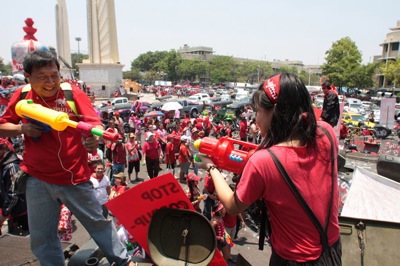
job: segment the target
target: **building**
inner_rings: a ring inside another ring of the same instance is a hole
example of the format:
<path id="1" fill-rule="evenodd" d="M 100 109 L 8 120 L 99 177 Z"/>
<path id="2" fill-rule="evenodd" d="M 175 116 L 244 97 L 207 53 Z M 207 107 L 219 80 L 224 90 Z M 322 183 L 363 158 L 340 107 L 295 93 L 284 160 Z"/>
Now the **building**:
<path id="1" fill-rule="evenodd" d="M 400 58 L 399 46 L 400 40 L 400 20 L 398 21 L 397 22 L 397 26 L 393 28 L 389 28 L 390 32 L 386 34 L 386 36 L 384 42 L 379 45 L 382 46 L 382 53 L 381 55 L 374 58 L 378 61 L 382 61 L 382 62 L 387 64 L 390 60 L 395 60 L 396 58 Z M 379 74 L 377 75 L 378 83 L 378 87 L 386 87 L 386 88 L 395 86 L 390 81 L 386 80 L 385 76 L 383 74 Z"/>
<path id="2" fill-rule="evenodd" d="M 213 57 L 218 55 L 214 54 L 213 48 L 203 46 L 191 47 L 187 44 L 184 44 L 184 46 L 178 49 L 177 52 L 180 53 L 183 59 L 195 60 L 196 59 L 207 62 L 211 61 Z M 272 68 L 275 72 L 279 72 L 281 67 L 296 67 L 299 71 L 304 70 L 309 73 L 309 86 L 310 82 L 311 75 L 321 76 L 322 72 L 322 69 L 320 65 L 304 65 L 302 61 L 296 60 L 280 60 L 274 59 L 271 63 Z M 232 58 L 240 64 L 249 61 L 256 62 L 266 62 L 264 61 L 252 59 L 234 57 Z M 207 82 L 207 77 L 200 77 L 200 82 Z"/>

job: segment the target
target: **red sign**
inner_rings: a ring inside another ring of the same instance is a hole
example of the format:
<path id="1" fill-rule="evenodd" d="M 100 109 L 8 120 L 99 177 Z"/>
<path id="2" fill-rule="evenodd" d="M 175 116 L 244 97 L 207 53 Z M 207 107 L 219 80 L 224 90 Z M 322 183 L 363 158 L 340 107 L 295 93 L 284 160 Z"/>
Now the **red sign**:
<path id="1" fill-rule="evenodd" d="M 147 236 L 148 230 L 152 216 L 157 210 L 163 207 L 180 208 L 194 210 L 194 208 L 180 185 L 172 174 L 169 173 L 142 183 L 131 188 L 124 193 L 106 203 L 107 207 L 124 227 L 145 250 L 149 255 Z M 209 265 L 218 266 L 227 265 L 220 252 L 216 250 L 214 257 Z"/>

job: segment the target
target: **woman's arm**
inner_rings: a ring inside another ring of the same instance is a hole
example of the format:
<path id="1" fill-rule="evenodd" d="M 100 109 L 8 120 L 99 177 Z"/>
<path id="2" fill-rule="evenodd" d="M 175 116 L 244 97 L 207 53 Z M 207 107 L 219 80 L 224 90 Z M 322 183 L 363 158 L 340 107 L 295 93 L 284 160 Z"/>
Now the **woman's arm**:
<path id="1" fill-rule="evenodd" d="M 220 200 L 229 214 L 233 215 L 237 215 L 246 209 L 250 205 L 240 202 L 240 201 L 235 194 L 228 185 L 218 169 L 216 168 L 210 168 L 210 174 L 213 180 L 217 195 Z M 212 162 L 206 164 L 208 169 L 213 166 Z"/>

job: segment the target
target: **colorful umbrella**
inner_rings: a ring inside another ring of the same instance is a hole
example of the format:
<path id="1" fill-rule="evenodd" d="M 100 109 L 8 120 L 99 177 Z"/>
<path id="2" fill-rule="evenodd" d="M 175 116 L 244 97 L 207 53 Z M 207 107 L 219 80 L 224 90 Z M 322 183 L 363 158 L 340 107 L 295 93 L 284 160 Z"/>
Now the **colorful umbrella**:
<path id="1" fill-rule="evenodd" d="M 144 116 L 147 117 L 151 117 L 164 116 L 164 113 L 160 111 L 152 111 L 150 112 L 145 114 Z"/>

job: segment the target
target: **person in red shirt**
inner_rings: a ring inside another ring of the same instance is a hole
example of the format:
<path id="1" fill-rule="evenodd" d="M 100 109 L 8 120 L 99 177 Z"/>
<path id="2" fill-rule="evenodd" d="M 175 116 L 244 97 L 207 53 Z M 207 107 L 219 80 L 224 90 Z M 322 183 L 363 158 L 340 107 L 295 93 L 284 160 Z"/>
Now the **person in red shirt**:
<path id="1" fill-rule="evenodd" d="M 151 179 L 158 176 L 159 171 L 160 167 L 160 160 L 162 159 L 162 155 L 161 146 L 158 141 L 155 140 L 155 134 L 150 132 L 149 132 L 146 137 L 146 141 L 143 145 L 142 151 L 143 153 L 142 158 L 143 156 L 143 164 L 146 164 L 147 171 L 150 178 Z"/>
<path id="2" fill-rule="evenodd" d="M 132 176 L 133 169 L 135 169 L 135 179 L 134 181 L 139 181 L 139 179 L 138 175 L 140 171 L 140 151 L 141 147 L 140 146 L 140 142 L 136 141 L 135 139 L 136 137 L 134 133 L 130 133 L 129 136 L 129 140 L 126 144 L 126 149 L 128 153 L 128 177 L 129 181 L 133 181 L 131 179 L 131 174 Z"/>
<path id="3" fill-rule="evenodd" d="M 126 175 L 122 172 L 119 173 L 114 175 L 115 180 L 115 184 L 111 187 L 111 191 L 109 197 L 110 200 L 116 197 L 125 192 L 126 192 L 127 188 L 126 181 L 125 183 Z"/>
<path id="4" fill-rule="evenodd" d="M 216 195 L 214 183 L 210 175 L 206 174 L 204 178 L 203 194 L 204 194 L 208 195 L 204 202 L 204 205 L 203 214 L 207 219 L 211 221 L 213 208 L 215 205 L 218 199 Z"/>
<path id="5" fill-rule="evenodd" d="M 345 122 L 342 122 L 340 128 L 340 139 L 344 139 L 347 138 L 347 137 L 349 133 L 348 127 Z"/>
<path id="6" fill-rule="evenodd" d="M 85 136 L 79 131 L 72 127 L 68 127 L 61 131 L 52 130 L 44 132 L 42 127 L 25 118 L 20 118 L 16 112 L 16 106 L 23 96 L 21 95 L 23 88 L 28 91 L 24 98 L 50 109 L 67 113 L 71 121 L 88 123 L 98 128 L 103 129 L 100 119 L 96 113 L 88 96 L 81 90 L 74 85 L 60 82 L 60 66 L 58 60 L 52 52 L 48 51 L 36 50 L 26 56 L 23 63 L 25 77 L 30 83 L 15 91 L 0 121 L 0 135 L 11 137 L 24 134 L 25 149 L 23 159 L 20 168 L 27 174 L 26 185 L 26 194 L 31 245 L 32 252 L 38 258 L 40 265 L 65 265 L 65 258 L 57 234 L 57 229 L 60 210 L 60 201 L 64 203 L 80 221 L 84 221 L 85 228 L 94 239 L 109 261 L 118 265 L 126 265 L 130 260 L 125 247 L 118 238 L 116 229 L 114 224 L 104 218 L 100 204 L 96 198 L 90 179 L 91 172 L 87 162 L 87 152 L 96 150 L 99 143 L 99 137 L 93 135 Z M 71 94 L 78 116 L 73 110 L 67 100 L 66 94 Z"/>
<path id="7" fill-rule="evenodd" d="M 184 182 L 186 181 L 186 177 L 188 173 L 190 164 L 190 154 L 187 145 L 187 140 L 188 140 L 186 136 L 182 136 L 180 140 L 181 140 L 179 151 L 178 160 L 180 164 L 180 174 L 179 178 L 180 182 Z"/>
<path id="8" fill-rule="evenodd" d="M 172 173 L 175 177 L 175 170 L 176 158 L 174 146 L 173 142 L 174 138 L 174 135 L 171 134 L 167 136 L 167 141 L 165 153 L 165 162 L 167 166 L 167 169 L 171 169 L 172 171 Z"/>
<path id="9" fill-rule="evenodd" d="M 204 134 L 207 138 L 210 134 L 212 129 L 212 124 L 211 124 L 209 116 L 205 116 L 203 123 L 203 128 Z"/>
<path id="10" fill-rule="evenodd" d="M 259 125 L 262 141 L 257 149 L 246 163 L 242 172 L 240 181 L 235 191 L 231 190 L 221 173 L 209 157 L 201 156 L 200 168 L 207 169 L 213 180 L 219 199 L 230 214 L 234 215 L 242 212 L 258 199 L 262 198 L 265 202 L 267 209 L 272 233 L 270 237 L 272 252 L 269 265 L 302 265 L 306 264 L 325 265 L 341 265 L 341 247 L 338 211 L 339 196 L 337 162 L 338 144 L 333 127 L 326 122 L 316 120 L 309 94 L 301 79 L 292 74 L 283 73 L 271 77 L 262 83 L 252 97 L 252 104 L 255 108 L 257 125 Z M 288 185 L 283 175 L 286 171 L 288 181 L 293 181 L 293 188 Z M 300 202 L 299 197 L 303 198 L 304 202 Z M 297 196 L 293 190 L 298 190 Z M 308 214 L 307 208 L 312 214 Z"/>
<path id="11" fill-rule="evenodd" d="M 127 165 L 127 150 L 125 144 L 121 141 L 123 140 L 118 140 L 117 142 L 112 144 L 111 148 L 112 154 L 112 163 L 113 161 L 112 168 L 112 173 L 115 174 L 122 172 L 125 172 L 125 169 Z M 111 184 L 114 184 L 114 179 L 112 176 L 111 180 Z"/>
<path id="12" fill-rule="evenodd" d="M 248 130 L 247 121 L 245 117 L 246 116 L 242 116 L 239 123 L 239 134 L 240 140 L 245 141 L 247 141 L 247 132 Z"/>

